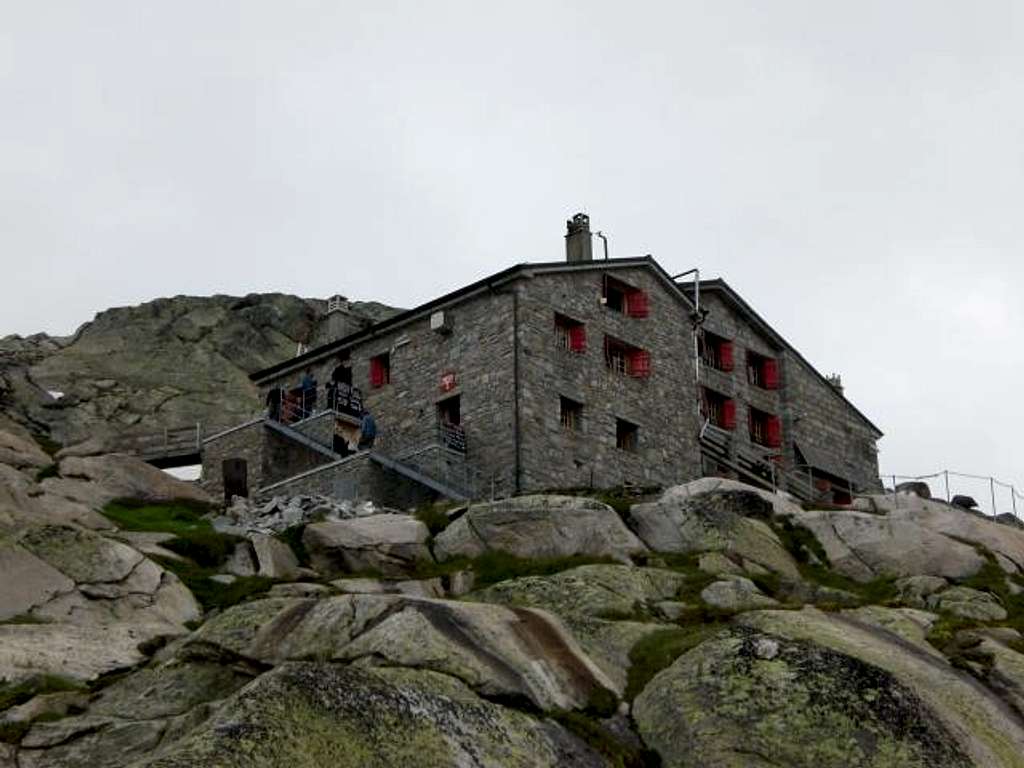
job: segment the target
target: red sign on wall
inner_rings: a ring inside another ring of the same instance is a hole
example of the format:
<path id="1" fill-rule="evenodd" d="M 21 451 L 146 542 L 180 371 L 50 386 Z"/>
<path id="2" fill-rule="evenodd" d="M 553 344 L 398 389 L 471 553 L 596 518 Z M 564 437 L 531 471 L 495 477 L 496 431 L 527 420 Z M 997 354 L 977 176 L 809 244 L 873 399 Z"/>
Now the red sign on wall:
<path id="1" fill-rule="evenodd" d="M 441 392 L 448 392 L 454 389 L 456 385 L 456 375 L 454 371 L 448 371 L 441 374 L 440 386 Z"/>

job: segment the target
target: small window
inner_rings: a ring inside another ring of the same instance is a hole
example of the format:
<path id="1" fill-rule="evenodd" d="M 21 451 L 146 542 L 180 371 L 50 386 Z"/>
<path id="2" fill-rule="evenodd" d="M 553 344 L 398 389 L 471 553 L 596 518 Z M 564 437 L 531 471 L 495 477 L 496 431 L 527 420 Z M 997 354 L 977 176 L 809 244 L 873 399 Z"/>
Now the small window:
<path id="1" fill-rule="evenodd" d="M 753 443 L 776 449 L 781 446 L 781 421 L 779 417 L 750 407 L 749 412 L 749 420 L 750 438 Z"/>
<path id="2" fill-rule="evenodd" d="M 582 427 L 583 404 L 565 397 L 560 397 L 560 422 L 563 429 L 568 431 L 577 432 L 581 431 Z"/>
<path id="3" fill-rule="evenodd" d="M 612 337 L 605 336 L 605 354 L 606 366 L 609 370 L 622 375 L 626 375 L 636 378 L 648 378 L 651 373 L 651 360 L 649 352 Z"/>
<path id="4" fill-rule="evenodd" d="M 616 419 L 616 447 L 625 451 L 634 452 L 638 450 L 638 431 L 639 429 L 637 425 L 622 419 Z"/>
<path id="5" fill-rule="evenodd" d="M 730 430 L 736 429 L 736 405 L 734 400 L 720 393 L 705 387 L 702 392 L 702 411 L 709 423 L 721 429 Z"/>
<path id="6" fill-rule="evenodd" d="M 747 355 L 747 376 L 749 384 L 765 389 L 774 390 L 779 388 L 779 369 L 777 360 L 748 350 Z"/>
<path id="7" fill-rule="evenodd" d="M 437 411 L 438 419 L 442 424 L 457 425 L 461 425 L 461 409 L 460 396 L 457 395 L 441 401 L 437 404 Z"/>
<path id="8" fill-rule="evenodd" d="M 377 388 L 381 387 L 390 383 L 391 379 L 390 368 L 390 357 L 389 353 L 384 353 L 370 358 L 370 382 L 372 387 Z"/>
<path id="9" fill-rule="evenodd" d="M 702 363 L 709 367 L 726 372 L 733 371 L 734 365 L 733 342 L 710 332 L 704 331 L 699 342 L 701 359 Z"/>
<path id="10" fill-rule="evenodd" d="M 649 315 L 649 302 L 647 293 L 642 290 L 610 277 L 604 276 L 602 299 L 607 309 L 625 314 L 630 317 L 644 318 Z"/>
<path id="11" fill-rule="evenodd" d="M 566 316 L 556 313 L 554 326 L 556 346 L 560 349 L 576 354 L 583 354 L 586 350 L 586 328 L 583 323 L 572 319 Z"/>

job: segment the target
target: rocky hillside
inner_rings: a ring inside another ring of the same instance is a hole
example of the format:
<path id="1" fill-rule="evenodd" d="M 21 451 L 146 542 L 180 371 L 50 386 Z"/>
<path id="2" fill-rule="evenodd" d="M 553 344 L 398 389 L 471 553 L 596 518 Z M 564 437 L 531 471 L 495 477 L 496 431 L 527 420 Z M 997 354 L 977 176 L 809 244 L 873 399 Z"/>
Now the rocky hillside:
<path id="1" fill-rule="evenodd" d="M 200 492 L 126 456 L 92 454 L 86 445 L 49 456 L 26 432 L 8 424 L 0 439 L 0 763 L 18 768 L 357 766 L 365 767 L 508 766 L 909 767 L 1024 766 L 1024 530 L 906 494 L 860 499 L 854 509 L 806 509 L 788 499 L 725 480 L 701 480 L 645 498 L 538 496 L 405 513 L 309 496 L 215 509 Z"/>
<path id="2" fill-rule="evenodd" d="M 299 343 L 309 343 L 326 308 L 324 302 L 279 294 L 245 296 L 179 297 L 152 301 L 138 307 L 107 309 L 68 338 L 55 338 L 40 334 L 26 338 L 11 336 L 0 339 L 0 409 L 11 418 L 64 444 L 133 427 L 158 429 L 196 423 L 228 424 L 243 420 L 262 406 L 247 374 L 293 356 Z M 352 310 L 371 319 L 382 319 L 396 311 L 381 304 L 356 302 Z M 48 395 L 50 390 L 65 393 L 58 401 Z"/>

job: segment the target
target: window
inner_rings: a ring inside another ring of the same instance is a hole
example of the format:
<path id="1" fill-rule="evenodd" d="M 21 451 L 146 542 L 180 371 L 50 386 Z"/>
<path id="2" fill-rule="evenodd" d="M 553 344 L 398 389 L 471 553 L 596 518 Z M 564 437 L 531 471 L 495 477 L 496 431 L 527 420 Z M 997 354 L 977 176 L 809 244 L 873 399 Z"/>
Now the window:
<path id="1" fill-rule="evenodd" d="M 608 309 L 625 314 L 630 317 L 644 318 L 649 315 L 649 302 L 647 293 L 639 289 L 605 275 L 603 279 L 603 302 Z"/>
<path id="2" fill-rule="evenodd" d="M 732 372 L 734 367 L 733 342 L 710 332 L 704 331 L 699 343 L 702 363 L 712 368 L 726 372 Z"/>
<path id="3" fill-rule="evenodd" d="M 747 377 L 750 384 L 765 389 L 774 390 L 779 388 L 779 375 L 778 360 L 770 358 L 748 350 L 747 355 Z"/>
<path id="4" fill-rule="evenodd" d="M 749 420 L 750 438 L 753 443 L 772 448 L 781 447 L 781 421 L 778 417 L 753 408 L 749 408 Z"/>
<path id="5" fill-rule="evenodd" d="M 556 347 L 565 351 L 577 354 L 583 354 L 586 350 L 586 329 L 583 323 L 572 319 L 566 316 L 556 313 L 554 326 Z"/>
<path id="6" fill-rule="evenodd" d="M 616 447 L 625 451 L 634 452 L 638 450 L 638 427 L 637 425 L 622 419 L 616 419 Z"/>
<path id="7" fill-rule="evenodd" d="M 583 405 L 580 403 L 565 397 L 560 396 L 560 420 L 561 426 L 564 430 L 576 432 L 581 431 L 582 423 Z"/>
<path id="8" fill-rule="evenodd" d="M 461 411 L 460 396 L 456 396 L 448 398 L 437 403 L 437 411 L 438 419 L 442 424 L 461 425 Z"/>
<path id="9" fill-rule="evenodd" d="M 390 383 L 391 378 L 390 369 L 390 357 L 389 353 L 383 353 L 370 359 L 370 382 L 372 387 L 378 388 Z"/>
<path id="10" fill-rule="evenodd" d="M 605 354 L 606 366 L 609 370 L 622 375 L 626 375 L 636 378 L 646 378 L 650 376 L 651 370 L 651 361 L 649 352 L 612 337 L 605 336 Z"/>
<path id="11" fill-rule="evenodd" d="M 448 449 L 462 454 L 466 454 L 466 437 L 464 429 L 461 424 L 461 397 L 457 395 L 445 399 L 437 403 L 438 431 L 441 445 Z"/>
<path id="12" fill-rule="evenodd" d="M 729 430 L 735 429 L 736 423 L 736 405 L 734 400 L 720 393 L 705 387 L 702 392 L 702 408 L 704 417 L 713 425 L 722 429 Z"/>

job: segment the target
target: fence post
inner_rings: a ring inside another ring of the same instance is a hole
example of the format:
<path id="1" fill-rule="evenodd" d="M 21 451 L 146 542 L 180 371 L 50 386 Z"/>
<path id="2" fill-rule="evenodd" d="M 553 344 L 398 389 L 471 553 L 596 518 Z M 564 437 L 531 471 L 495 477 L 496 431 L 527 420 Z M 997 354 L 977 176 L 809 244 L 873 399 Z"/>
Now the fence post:
<path id="1" fill-rule="evenodd" d="M 995 518 L 997 513 L 996 505 L 996 501 L 994 487 L 994 478 L 990 477 L 989 479 L 990 483 L 990 491 L 992 503 L 992 514 Z"/>
<path id="2" fill-rule="evenodd" d="M 949 473 L 948 469 L 944 471 L 945 486 L 946 496 L 946 500 L 949 504 L 951 499 L 950 495 L 949 478 Z"/>
<path id="3" fill-rule="evenodd" d="M 1015 487 L 1011 485 L 1011 497 L 1013 512 L 1015 518 L 1017 517 L 1016 498 L 1016 494 Z"/>

